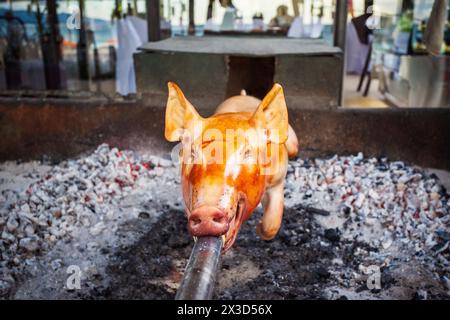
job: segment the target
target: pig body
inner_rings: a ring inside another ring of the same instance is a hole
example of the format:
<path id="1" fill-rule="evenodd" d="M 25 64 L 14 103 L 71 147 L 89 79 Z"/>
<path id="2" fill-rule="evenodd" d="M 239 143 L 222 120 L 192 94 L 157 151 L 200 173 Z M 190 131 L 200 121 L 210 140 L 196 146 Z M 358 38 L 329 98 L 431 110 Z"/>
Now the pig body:
<path id="1" fill-rule="evenodd" d="M 284 205 L 284 181 L 287 169 L 288 157 L 296 155 L 298 151 L 298 142 L 295 133 L 288 124 L 287 113 L 282 87 L 276 84 L 263 101 L 242 92 L 240 96 L 231 97 L 218 106 L 214 115 L 208 118 L 202 118 L 175 84 L 169 82 L 169 95 L 166 113 L 166 138 L 170 141 L 181 141 L 183 144 L 181 156 L 181 179 L 183 196 L 188 222 L 188 229 L 193 236 L 223 236 L 225 252 L 233 245 L 242 223 L 248 219 L 258 204 L 262 203 L 264 210 L 263 216 L 257 227 L 257 233 L 264 240 L 272 239 L 280 229 Z"/>

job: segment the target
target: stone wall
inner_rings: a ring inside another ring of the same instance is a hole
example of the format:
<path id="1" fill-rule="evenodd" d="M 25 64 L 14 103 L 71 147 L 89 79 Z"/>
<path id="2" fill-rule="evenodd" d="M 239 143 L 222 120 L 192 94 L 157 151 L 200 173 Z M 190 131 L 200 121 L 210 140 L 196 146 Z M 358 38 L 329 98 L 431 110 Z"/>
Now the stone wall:
<path id="1" fill-rule="evenodd" d="M 152 106 L 149 100 L 121 101 L 96 101 L 24 99 L 1 99 L 0 104 L 0 160 L 29 159 L 41 159 L 44 155 L 56 160 L 77 156 L 81 153 L 94 150 L 99 144 L 105 142 L 121 148 L 144 150 L 157 154 L 168 152 L 172 145 L 164 140 L 164 105 Z M 299 137 L 301 149 L 300 155 L 304 157 L 338 154 L 352 154 L 362 151 L 368 156 L 386 156 L 393 160 L 401 160 L 423 166 L 450 170 L 450 109 L 344 109 L 318 110 L 289 108 L 290 122 Z M 201 110 L 202 116 L 206 113 Z"/>

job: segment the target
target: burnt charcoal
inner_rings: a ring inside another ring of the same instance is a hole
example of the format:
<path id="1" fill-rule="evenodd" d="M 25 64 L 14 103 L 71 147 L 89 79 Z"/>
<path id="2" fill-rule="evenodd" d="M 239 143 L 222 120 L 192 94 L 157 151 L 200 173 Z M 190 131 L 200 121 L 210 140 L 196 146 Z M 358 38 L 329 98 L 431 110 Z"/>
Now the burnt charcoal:
<path id="1" fill-rule="evenodd" d="M 324 233 L 325 238 L 331 242 L 336 243 L 340 241 L 340 233 L 338 229 L 326 229 Z"/>
<path id="2" fill-rule="evenodd" d="M 227 299 L 347 299 L 370 298 L 410 299 L 413 292 L 421 290 L 420 297 L 446 299 L 450 285 L 448 280 L 450 199 L 435 175 L 429 175 L 426 170 L 397 161 L 393 162 L 385 158 L 368 158 L 360 154 L 311 159 L 297 159 L 289 162 L 285 193 L 285 207 L 282 228 L 272 241 L 261 241 L 254 232 L 262 213 L 260 208 L 243 224 L 233 248 L 223 256 L 215 297 Z M 0 194 L 0 298 L 17 298 L 173 299 L 192 248 L 193 240 L 189 235 L 181 195 L 179 173 L 167 156 L 163 158 L 102 145 L 92 153 L 58 163 L 25 162 L 0 164 L 2 187 Z M 65 268 L 72 264 L 79 265 L 85 277 L 82 290 L 62 290 L 67 275 Z M 369 290 L 365 282 L 373 267 L 380 268 L 382 290 Z"/>
<path id="3" fill-rule="evenodd" d="M 317 267 L 316 273 L 319 279 L 322 280 L 328 279 L 330 277 L 330 273 L 329 272 L 325 267 L 321 266 L 318 269 Z"/>
<path id="4" fill-rule="evenodd" d="M 148 219 L 150 218 L 150 214 L 147 212 L 140 212 L 138 216 L 139 218 L 144 219 Z"/>

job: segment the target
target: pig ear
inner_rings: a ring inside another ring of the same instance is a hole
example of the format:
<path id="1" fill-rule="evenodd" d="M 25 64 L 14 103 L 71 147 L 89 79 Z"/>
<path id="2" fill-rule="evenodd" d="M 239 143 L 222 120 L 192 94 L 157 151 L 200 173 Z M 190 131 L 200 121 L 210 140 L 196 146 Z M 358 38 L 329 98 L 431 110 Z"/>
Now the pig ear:
<path id="1" fill-rule="evenodd" d="M 287 140 L 288 134 L 288 113 L 282 86 L 276 83 L 260 104 L 252 117 L 252 119 L 258 126 L 267 130 L 267 137 L 270 142 L 275 143 L 283 143 Z"/>
<path id="2" fill-rule="evenodd" d="M 175 83 L 169 82 L 168 85 L 168 99 L 166 107 L 165 122 L 165 138 L 169 141 L 174 142 L 180 140 L 183 134 L 185 129 L 189 130 L 192 126 L 194 121 L 202 119 L 193 106 L 185 97 L 182 91 Z"/>

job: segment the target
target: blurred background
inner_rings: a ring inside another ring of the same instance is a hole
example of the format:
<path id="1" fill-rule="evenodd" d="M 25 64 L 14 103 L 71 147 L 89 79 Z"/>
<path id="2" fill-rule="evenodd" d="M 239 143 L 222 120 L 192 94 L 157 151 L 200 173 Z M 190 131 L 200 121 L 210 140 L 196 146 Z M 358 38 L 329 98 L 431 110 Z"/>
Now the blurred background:
<path id="1" fill-rule="evenodd" d="M 339 5 L 335 0 L 216 0 L 70 0 L 54 1 L 20 0 L 16 1 L 0 1 L 0 95 L 38 95 L 45 91 L 57 96 L 91 94 L 105 95 L 109 97 L 122 97 L 136 94 L 136 89 L 133 62 L 133 55 L 143 43 L 172 37 L 197 36 L 260 36 L 322 39 L 330 46 L 341 46 L 345 53 L 345 68 L 342 107 L 450 107 L 448 93 L 449 70 L 448 57 L 450 50 L 449 12 L 446 16 L 445 30 L 437 59 L 427 54 L 423 39 L 434 0 L 374 0 L 350 0 L 345 3 L 345 30 L 339 31 L 345 39 L 343 44 L 336 44 L 337 9 Z M 149 35 L 148 30 L 157 24 L 156 33 Z"/>

